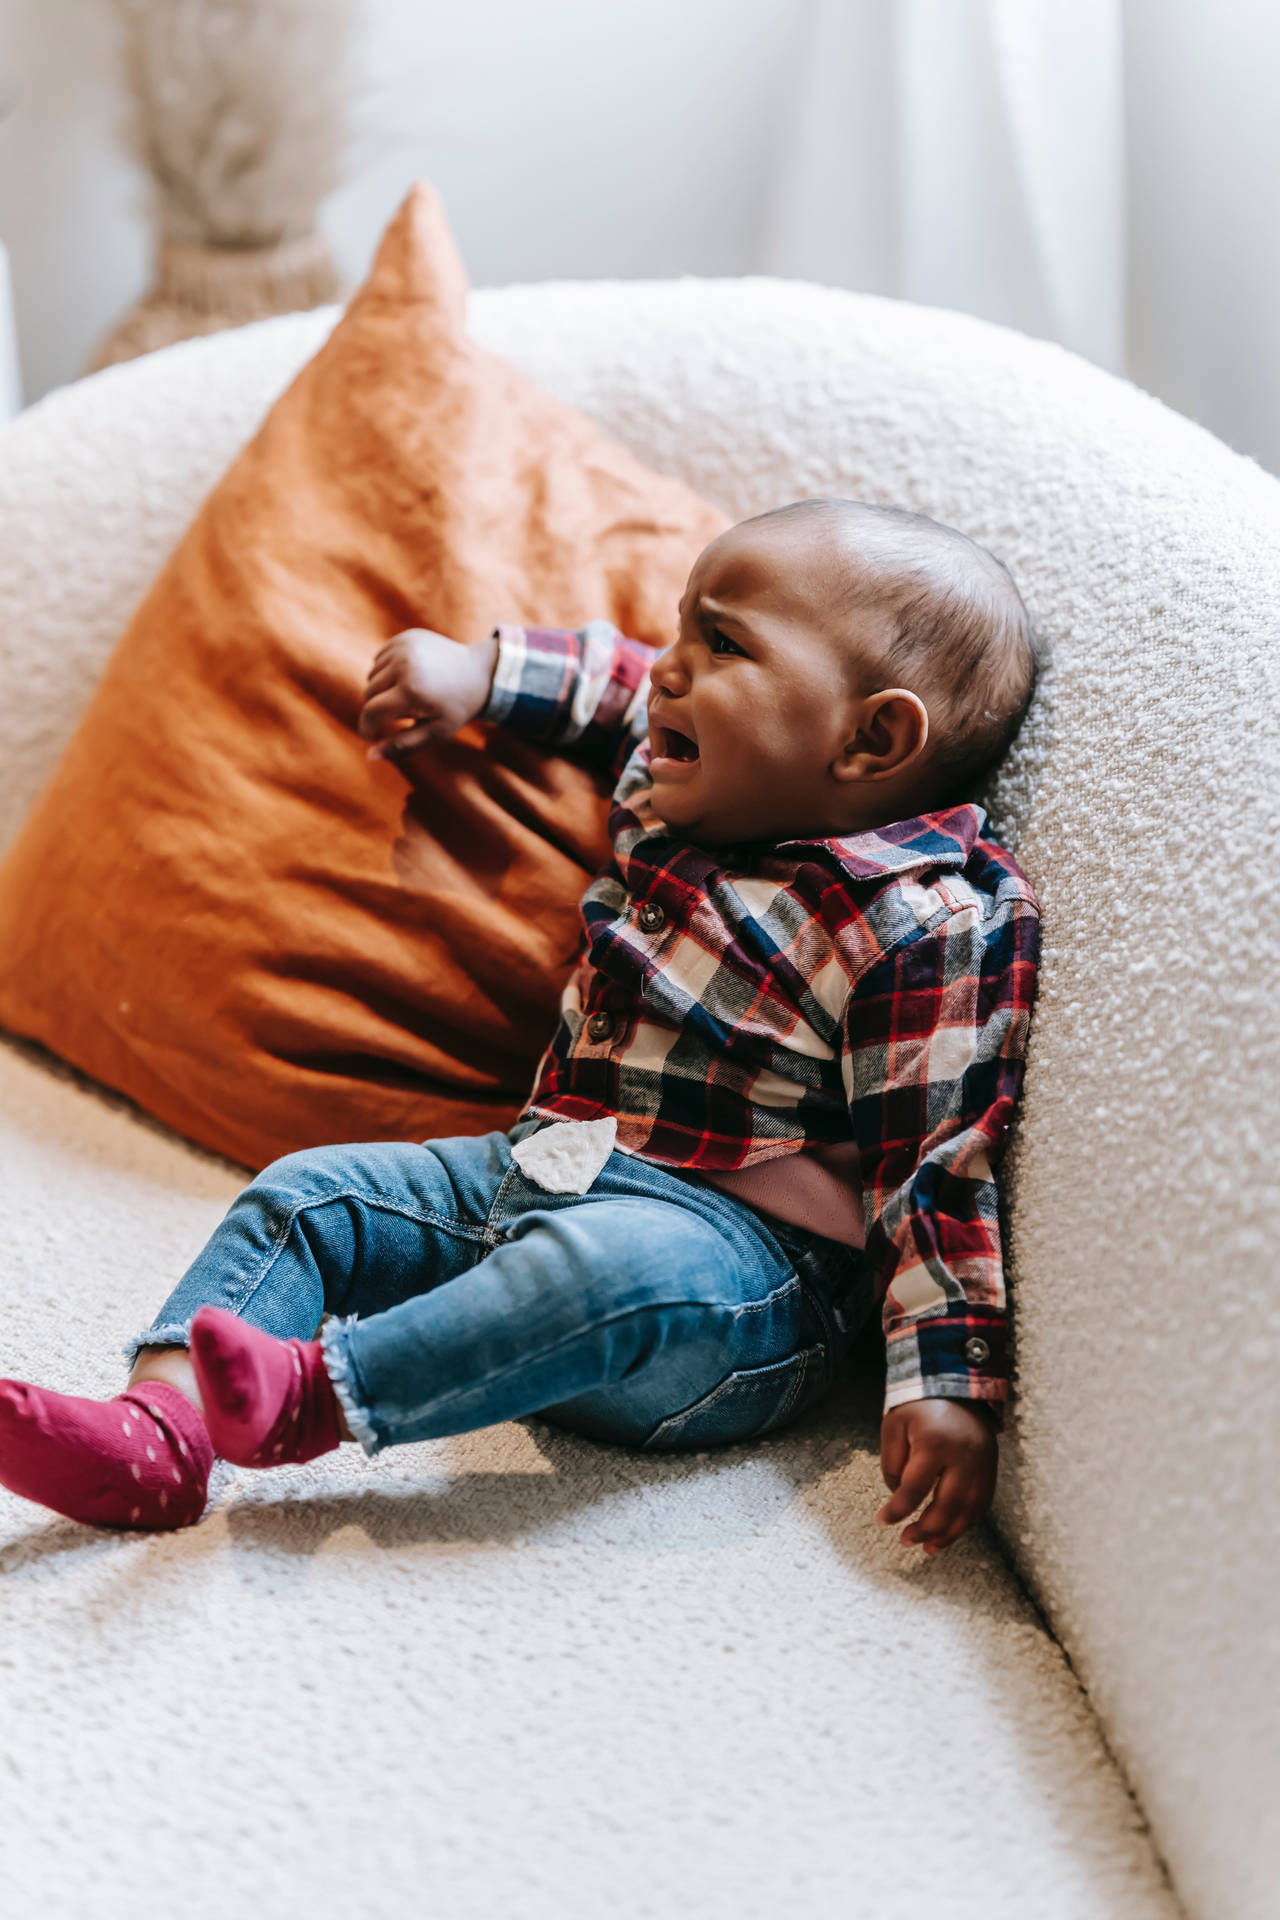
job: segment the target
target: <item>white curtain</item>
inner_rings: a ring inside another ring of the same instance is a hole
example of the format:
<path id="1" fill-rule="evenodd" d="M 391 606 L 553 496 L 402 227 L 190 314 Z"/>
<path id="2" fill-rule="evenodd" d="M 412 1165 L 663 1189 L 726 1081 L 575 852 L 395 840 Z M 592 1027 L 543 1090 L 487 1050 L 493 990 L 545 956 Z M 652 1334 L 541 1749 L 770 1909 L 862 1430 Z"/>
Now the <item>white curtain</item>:
<path id="1" fill-rule="evenodd" d="M 780 144 L 764 217 L 759 271 L 853 287 L 969 312 L 1056 340 L 1115 371 L 1124 366 L 1124 117 L 1120 0 L 799 0 L 794 60 L 782 112 Z"/>

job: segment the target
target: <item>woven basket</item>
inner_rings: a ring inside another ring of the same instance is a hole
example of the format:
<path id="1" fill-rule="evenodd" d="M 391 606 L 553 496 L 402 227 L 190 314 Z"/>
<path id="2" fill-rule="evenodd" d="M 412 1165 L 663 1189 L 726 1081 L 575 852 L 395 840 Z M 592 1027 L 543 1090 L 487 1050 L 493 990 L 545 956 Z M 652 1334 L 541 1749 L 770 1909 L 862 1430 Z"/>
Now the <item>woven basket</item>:
<path id="1" fill-rule="evenodd" d="M 158 251 L 155 284 L 98 347 L 86 370 L 92 372 L 180 341 L 284 313 L 305 310 L 335 301 L 341 294 L 340 278 L 327 243 L 314 232 L 268 246 L 238 249 L 162 241 Z"/>

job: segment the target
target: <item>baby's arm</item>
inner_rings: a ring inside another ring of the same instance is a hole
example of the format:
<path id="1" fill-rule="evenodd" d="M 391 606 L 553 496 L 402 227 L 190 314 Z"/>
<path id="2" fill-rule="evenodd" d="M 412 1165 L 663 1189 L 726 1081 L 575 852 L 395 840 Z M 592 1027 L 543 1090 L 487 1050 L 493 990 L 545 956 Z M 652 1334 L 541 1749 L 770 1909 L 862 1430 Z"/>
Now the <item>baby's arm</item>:
<path id="1" fill-rule="evenodd" d="M 594 621 L 579 631 L 500 626 L 486 641 L 467 647 L 430 631 L 415 629 L 396 635 L 377 654 L 369 678 L 359 730 L 373 742 L 370 758 L 393 756 L 449 734 L 476 718 L 503 725 L 545 746 L 572 751 L 580 760 L 618 772 L 648 731 L 645 698 L 654 649 L 624 637 L 606 621 Z"/>
<path id="2" fill-rule="evenodd" d="M 1038 914 L 1031 898 L 1010 884 L 982 911 L 970 905 L 892 948 L 858 980 L 848 1006 L 846 1073 L 854 1135 L 859 1146 L 867 1230 L 866 1253 L 883 1291 L 887 1376 L 880 1463 L 892 1495 L 877 1516 L 886 1525 L 908 1518 L 932 1491 L 932 1502 L 901 1538 L 935 1553 L 961 1536 L 988 1508 L 995 1488 L 997 1443 L 1007 1393 L 1007 1304 L 993 1164 L 1000 1154 L 1021 1081 L 1038 945 Z"/>

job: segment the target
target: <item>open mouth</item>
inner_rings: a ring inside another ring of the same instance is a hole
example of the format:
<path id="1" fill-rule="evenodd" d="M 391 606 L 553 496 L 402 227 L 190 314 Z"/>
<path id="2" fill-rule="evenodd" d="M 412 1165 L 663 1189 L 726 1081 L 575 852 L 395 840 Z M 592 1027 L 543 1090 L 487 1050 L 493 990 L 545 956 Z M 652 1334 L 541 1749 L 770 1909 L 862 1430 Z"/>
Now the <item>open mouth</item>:
<path id="1" fill-rule="evenodd" d="M 670 760 L 682 764 L 691 764 L 699 759 L 699 750 L 695 741 L 689 736 L 670 726 L 655 726 L 653 730 L 652 746 L 654 759 Z"/>

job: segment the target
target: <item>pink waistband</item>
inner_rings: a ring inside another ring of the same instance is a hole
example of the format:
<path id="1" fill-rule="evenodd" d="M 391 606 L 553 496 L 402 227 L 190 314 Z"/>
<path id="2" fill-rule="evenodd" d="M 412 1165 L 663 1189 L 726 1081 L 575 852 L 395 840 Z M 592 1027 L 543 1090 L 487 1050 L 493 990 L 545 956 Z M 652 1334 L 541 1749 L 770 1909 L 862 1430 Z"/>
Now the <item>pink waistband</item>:
<path id="1" fill-rule="evenodd" d="M 704 1179 L 762 1213 L 852 1247 L 863 1247 L 865 1239 L 861 1186 L 857 1169 L 857 1148 L 852 1143 L 835 1146 L 816 1146 L 730 1172 L 701 1172 Z"/>

